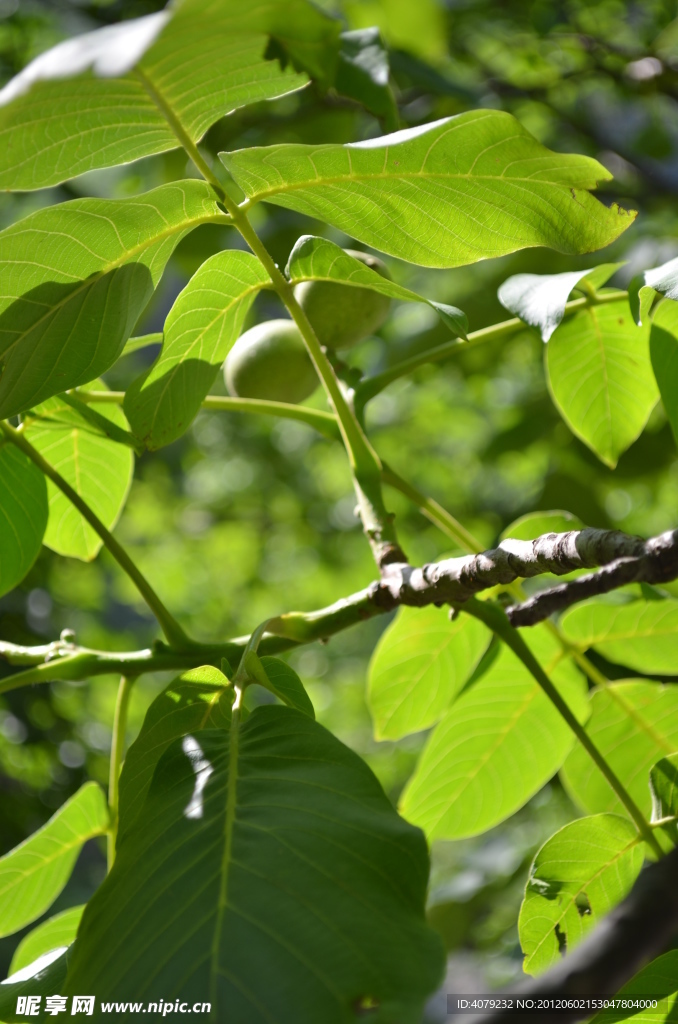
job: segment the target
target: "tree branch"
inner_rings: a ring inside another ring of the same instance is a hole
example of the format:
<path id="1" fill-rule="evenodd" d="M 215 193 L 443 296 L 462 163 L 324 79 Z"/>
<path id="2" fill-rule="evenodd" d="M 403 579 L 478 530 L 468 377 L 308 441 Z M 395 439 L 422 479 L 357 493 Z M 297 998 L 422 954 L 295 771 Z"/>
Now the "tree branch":
<path id="1" fill-rule="evenodd" d="M 564 998 L 580 996 L 614 995 L 646 964 L 664 952 L 678 933 L 678 848 L 642 872 L 630 893 L 587 937 L 576 949 L 546 973 L 513 989 L 510 994 L 528 997 Z M 545 1011 L 524 1018 L 546 1024 L 567 1024 L 590 1017 L 590 1011 L 573 1009 L 554 1012 Z M 473 1018 L 475 1024 L 497 1024 L 506 1020 L 522 1020 L 522 1016 L 502 1011 Z"/>
<path id="2" fill-rule="evenodd" d="M 630 583 L 643 582 L 654 584 L 671 581 L 678 577 L 678 531 L 669 531 L 646 542 L 639 542 L 637 554 L 621 555 L 596 572 L 541 592 L 523 603 L 507 608 L 507 615 L 512 624 L 517 627 L 534 625 L 557 612 L 561 612 L 576 603 L 612 591 Z"/>
<path id="3" fill-rule="evenodd" d="M 449 604 L 459 606 L 481 591 L 545 573 L 563 574 L 582 567 L 608 566 L 597 573 L 565 585 L 573 590 L 571 603 L 610 589 L 607 578 L 632 561 L 636 580 L 655 582 L 678 578 L 678 529 L 647 541 L 615 531 L 586 529 L 559 534 L 546 534 L 532 541 L 504 540 L 498 547 L 475 555 L 453 558 L 416 568 L 406 563 L 387 564 L 381 580 L 327 607 L 310 612 L 288 612 L 275 620 L 274 632 L 265 634 L 259 651 L 271 655 L 302 644 L 325 639 L 345 629 L 403 605 L 418 607 Z M 244 636 L 219 644 L 196 644 L 180 649 L 158 642 L 152 649 L 120 653 L 103 652 L 80 647 L 66 637 L 52 643 L 29 648 L 0 641 L 0 656 L 16 666 L 27 666 L 26 670 L 0 681 L 0 693 L 24 685 L 56 679 L 78 680 L 104 674 L 137 675 L 152 671 L 181 670 L 209 663 L 219 667 L 224 656 L 235 667 L 249 638 Z M 587 580 L 599 580 L 598 589 L 577 590 L 576 585 Z M 512 609 L 513 621 L 523 607 L 528 608 L 544 594 Z M 619 587 L 629 580 L 622 576 L 614 585 Z"/>

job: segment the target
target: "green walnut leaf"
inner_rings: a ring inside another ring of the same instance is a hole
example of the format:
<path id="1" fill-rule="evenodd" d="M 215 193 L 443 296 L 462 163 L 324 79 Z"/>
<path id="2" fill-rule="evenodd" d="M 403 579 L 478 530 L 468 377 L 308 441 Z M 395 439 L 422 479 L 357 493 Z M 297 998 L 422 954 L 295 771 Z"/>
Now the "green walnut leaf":
<path id="1" fill-rule="evenodd" d="M 378 27 L 370 27 L 341 33 L 334 86 L 340 94 L 358 100 L 368 110 L 384 120 L 389 130 L 398 126 L 398 109 L 389 81 L 390 70 L 387 50 L 384 46 Z"/>
<path id="2" fill-rule="evenodd" d="M 0 362 L 4 366 L 0 379 L 0 417 L 12 416 L 56 394 L 97 378 L 118 358 L 179 240 L 199 224 L 224 221 L 215 193 L 206 183 L 195 180 L 165 185 L 137 197 L 121 200 L 81 199 L 42 209 L 0 232 Z"/>
<path id="3" fill-rule="evenodd" d="M 650 789 L 652 800 L 652 821 L 657 822 L 667 818 L 678 818 L 678 753 L 661 759 L 650 769 Z M 678 819 L 674 821 L 663 826 L 673 841 L 674 845 L 678 845 Z"/>
<path id="4" fill-rule="evenodd" d="M 314 707 L 302 682 L 297 673 L 286 663 L 280 659 L 269 656 L 258 657 L 253 651 L 246 655 L 246 664 L 251 676 L 261 685 L 272 693 L 287 705 L 314 719 L 315 715 Z"/>
<path id="5" fill-rule="evenodd" d="M 610 1024 L 640 1022 L 647 1024 L 661 1024 L 675 1021 L 678 1008 L 678 950 L 672 950 L 652 962 L 643 969 L 617 993 L 617 1008 L 600 1011 L 592 1020 L 590 1024 Z M 624 1001 L 633 1001 L 645 997 L 658 999 L 659 1007 L 640 1009 L 636 1014 L 629 1005 L 624 1006 Z"/>
<path id="6" fill-rule="evenodd" d="M 50 907 L 67 882 L 81 848 L 88 839 L 105 833 L 109 825 L 108 809 L 102 789 L 95 782 L 88 782 L 56 812 L 46 824 L 21 844 L 0 859 L 0 937 L 12 934 L 35 920 Z"/>
<path id="7" fill-rule="evenodd" d="M 586 191 L 610 176 L 600 164 L 588 157 L 552 153 L 538 143 L 510 114 L 494 110 L 477 110 L 365 142 L 314 146 L 283 144 L 220 154 L 224 164 L 251 202 L 265 200 L 328 222 L 350 236 L 391 255 L 429 267 L 454 267 L 536 245 L 547 245 L 561 252 L 580 253 L 606 246 L 632 222 L 633 214 L 603 206 Z"/>
<path id="8" fill-rule="evenodd" d="M 562 510 L 551 510 L 549 511 L 528 513 L 513 522 L 501 533 L 501 539 L 533 540 L 540 536 L 550 533 L 562 533 L 582 529 L 584 524 L 570 512 Z"/>
<path id="9" fill-rule="evenodd" d="M 570 730 L 521 661 L 505 646 L 486 673 L 458 698 L 432 733 L 401 799 L 401 813 L 424 829 L 431 840 L 439 838 L 458 839 L 482 833 L 516 812 L 557 772 L 575 741 Z M 525 639 L 579 721 L 587 716 L 585 681 L 544 626 L 537 626 L 526 635 Z"/>
<path id="10" fill-rule="evenodd" d="M 292 282 L 315 281 L 340 282 L 349 286 L 365 288 L 399 301 L 422 302 L 433 307 L 455 336 L 466 338 L 468 323 L 466 315 L 456 307 L 429 300 L 382 276 L 352 256 L 336 244 L 326 239 L 305 234 L 299 238 L 290 255 L 286 269 L 286 274 Z"/>
<path id="11" fill-rule="evenodd" d="M 368 702 L 374 722 L 376 739 L 397 739 L 435 724 L 452 704 L 487 648 L 491 635 L 485 626 L 476 619 L 462 614 L 451 623 L 447 609 L 427 607 L 422 609 L 401 608 L 394 621 L 383 633 L 371 659 L 368 678 Z"/>
<path id="12" fill-rule="evenodd" d="M 304 0 L 269 0 L 255 5 L 188 0 L 165 11 L 104 28 L 73 38 L 40 55 L 0 92 L 0 188 L 27 190 L 52 185 L 93 169 L 112 166 L 178 147 L 182 140 L 174 130 L 195 144 L 215 121 L 238 107 L 283 95 L 306 85 L 309 76 L 266 56 L 271 33 L 297 62 L 315 69 L 338 50 L 339 25 Z"/>
<path id="13" fill-rule="evenodd" d="M 641 433 L 658 398 L 649 352 L 649 327 L 638 328 L 634 323 L 624 300 L 606 305 L 590 306 L 574 314 L 557 329 L 546 348 L 546 362 L 549 386 L 555 403 L 569 427 L 604 463 L 613 468 L 619 457 Z"/>
<path id="14" fill-rule="evenodd" d="M 48 919 L 28 933 L 20 942 L 13 955 L 10 967 L 10 976 L 14 973 L 27 967 L 43 956 L 58 951 L 64 951 L 74 942 L 85 905 L 80 905 L 61 912 Z"/>
<path id="15" fill-rule="evenodd" d="M 42 473 L 19 449 L 0 435 L 0 596 L 9 592 L 25 577 L 39 554 L 48 520 L 48 506 L 46 481 Z"/>
<path id="16" fill-rule="evenodd" d="M 636 829 L 627 819 L 611 814 L 603 814 L 572 821 L 556 833 L 540 848 L 531 867 L 518 924 L 521 947 L 525 955 L 524 970 L 531 974 L 538 974 L 550 967 L 580 942 L 597 921 L 621 901 L 630 890 L 643 865 L 643 848 Z"/>
<path id="17" fill-rule="evenodd" d="M 210 665 L 184 672 L 159 694 L 148 708 L 140 733 L 127 752 L 120 778 L 118 844 L 132 827 L 144 802 L 159 759 L 174 740 L 205 729 L 229 728 L 234 692 L 226 676 Z"/>
<path id="18" fill-rule="evenodd" d="M 158 764 L 138 821 L 120 841 L 113 869 L 86 908 L 75 945 L 65 992 L 86 992 L 119 1000 L 210 1000 L 216 1018 L 234 1024 L 251 1024 L 253 1019 L 340 1024 L 370 1007 L 379 1009 L 383 1021 L 419 1022 L 424 1001 L 440 980 L 443 964 L 442 946 L 423 918 L 429 861 L 423 835 L 398 817 L 370 769 L 351 751 L 311 718 L 286 706 L 259 706 L 242 724 L 235 714 L 231 730 L 203 730 L 171 744 Z"/>
<path id="19" fill-rule="evenodd" d="M 128 445 L 121 444 L 111 438 L 110 431 L 114 428 L 122 432 L 127 423 L 120 407 L 103 402 L 94 403 L 81 409 L 60 397 L 55 397 L 33 409 L 26 418 L 25 433 L 28 440 L 86 502 L 108 529 L 112 529 L 120 517 L 131 485 L 134 466 L 134 456 Z M 49 518 L 44 538 L 45 545 L 60 554 L 89 561 L 95 558 L 104 542 L 61 490 L 48 479 Z M 92 417 L 92 413 L 103 419 L 103 427 Z"/>
<path id="20" fill-rule="evenodd" d="M 149 449 L 158 449 L 179 437 L 190 425 L 212 385 L 233 343 L 240 336 L 245 318 L 258 291 L 270 283 L 268 275 L 256 257 L 249 253 L 232 250 L 218 253 L 204 263 L 177 298 L 165 322 L 162 349 L 152 367 L 131 385 L 125 396 L 124 408 L 134 432 Z"/>
<path id="21" fill-rule="evenodd" d="M 625 680 L 611 683 L 603 689 L 593 691 L 590 697 L 591 715 L 585 727 L 588 734 L 647 818 L 651 815 L 652 803 L 648 782 L 649 770 L 663 756 L 678 751 L 678 689 L 674 686 L 637 680 Z M 598 769 L 581 746 L 572 749 L 561 771 L 561 777 L 572 798 L 589 813 L 609 811 L 626 815 L 624 808 Z"/>
<path id="22" fill-rule="evenodd" d="M 603 286 L 616 270 L 624 264 L 614 263 L 601 265 L 592 269 L 549 275 L 521 274 L 513 276 L 503 283 L 498 290 L 498 298 L 504 308 L 518 316 L 526 323 L 538 329 L 544 342 L 548 341 L 563 319 L 566 305 L 573 290 L 585 291 L 589 289 L 593 291 Z"/>
<path id="23" fill-rule="evenodd" d="M 635 322 L 640 325 L 648 318 L 652 305 L 658 293 L 669 299 L 678 299 L 678 257 L 658 267 L 648 270 L 632 279 L 628 289 L 630 309 Z"/>
<path id="24" fill-rule="evenodd" d="M 664 301 L 657 308 L 652 319 L 650 331 L 650 354 L 653 370 L 663 404 L 675 438 L 678 443 L 678 302 Z"/>
<path id="25" fill-rule="evenodd" d="M 14 974 L 0 984 L 0 1020 L 7 1024 L 14 1024 L 28 1019 L 26 1013 L 17 1014 L 18 999 L 23 996 L 39 996 L 41 1005 L 44 996 L 59 994 L 63 988 L 67 973 L 70 957 L 70 948 L 55 955 L 47 954 Z M 42 1014 L 28 1018 L 42 1021 L 48 1019 Z"/>
<path id="26" fill-rule="evenodd" d="M 675 674 L 677 670 L 676 661 L 676 642 L 678 638 L 678 601 L 667 599 L 658 601 L 635 601 L 620 605 L 597 601 L 592 601 L 569 610 L 562 618 L 561 627 L 566 639 L 583 651 L 591 647 L 612 662 L 646 674 Z"/>

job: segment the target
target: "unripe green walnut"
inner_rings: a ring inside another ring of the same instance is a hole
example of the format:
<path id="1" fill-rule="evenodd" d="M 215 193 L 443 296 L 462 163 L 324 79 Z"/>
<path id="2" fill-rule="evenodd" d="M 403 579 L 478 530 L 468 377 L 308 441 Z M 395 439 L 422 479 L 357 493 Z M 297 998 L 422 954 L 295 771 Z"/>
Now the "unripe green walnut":
<path id="1" fill-rule="evenodd" d="M 236 397 L 273 400 L 296 404 L 305 400 L 316 389 L 318 378 L 302 337 L 297 327 L 291 320 L 278 319 L 262 323 L 245 332 L 234 344 L 226 359 L 224 369 L 225 380 L 229 393 Z"/>
<path id="2" fill-rule="evenodd" d="M 386 320 L 390 307 L 390 299 L 380 293 L 364 288 L 334 282 L 320 281 L 309 281 L 298 284 L 294 290 L 295 297 L 306 314 L 321 344 L 331 349 L 348 349 L 367 336 L 375 332 Z M 385 278 L 390 280 L 389 270 L 381 260 L 369 254 L 348 249 L 346 252 Z"/>

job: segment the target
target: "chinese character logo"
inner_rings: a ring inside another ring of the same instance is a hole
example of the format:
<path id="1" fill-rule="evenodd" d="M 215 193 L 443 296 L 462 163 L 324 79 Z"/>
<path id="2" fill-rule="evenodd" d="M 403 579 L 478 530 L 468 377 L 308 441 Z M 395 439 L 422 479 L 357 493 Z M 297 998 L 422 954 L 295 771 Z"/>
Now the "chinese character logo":
<path id="1" fill-rule="evenodd" d="M 37 1016 L 40 1010 L 41 996 L 21 996 L 17 998 L 16 1016 Z"/>
<path id="2" fill-rule="evenodd" d="M 57 995 L 46 997 L 45 1004 L 45 1011 L 47 1014 L 54 1015 L 65 1012 L 67 1008 L 67 997 L 64 997 Z"/>
<path id="3" fill-rule="evenodd" d="M 73 996 L 71 1015 L 78 1013 L 84 1013 L 87 1015 L 92 1015 L 94 1010 L 95 998 L 94 996 Z"/>

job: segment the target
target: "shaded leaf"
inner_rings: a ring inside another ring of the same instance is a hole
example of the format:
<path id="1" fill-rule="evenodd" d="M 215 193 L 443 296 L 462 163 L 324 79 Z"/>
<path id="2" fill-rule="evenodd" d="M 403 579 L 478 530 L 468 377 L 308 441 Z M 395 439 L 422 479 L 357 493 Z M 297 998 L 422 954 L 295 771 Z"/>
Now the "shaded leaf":
<path id="1" fill-rule="evenodd" d="M 271 281 L 257 258 L 249 253 L 231 250 L 218 253 L 204 263 L 177 298 L 165 322 L 162 349 L 152 367 L 131 384 L 126 393 L 124 407 L 134 432 L 148 448 L 154 450 L 173 441 L 187 429 L 197 413 L 232 345 L 241 334 L 245 318 L 258 291 Z"/>
<path id="2" fill-rule="evenodd" d="M 0 233 L 0 363 L 4 366 L 0 379 L 0 417 L 8 417 L 65 390 L 95 379 L 116 360 L 159 279 L 166 263 L 182 236 L 200 224 L 223 220 L 214 191 L 206 183 L 195 180 L 162 186 L 142 195 L 124 200 L 79 199 L 35 212 Z"/>
<path id="3" fill-rule="evenodd" d="M 676 661 L 676 642 L 678 638 L 678 600 L 667 599 L 658 601 L 635 601 L 624 604 L 613 604 L 602 601 L 592 601 L 569 610 L 561 619 L 561 628 L 567 639 L 581 650 L 593 648 L 610 661 L 647 674 L 674 674 L 678 672 Z"/>
<path id="4" fill-rule="evenodd" d="M 158 765 L 139 823 L 121 841 L 113 869 L 86 908 L 65 990 L 121 999 L 211 999 L 213 1014 L 234 1024 L 250 1024 L 253 1019 L 294 1020 L 298 1024 L 338 1024 L 353 1017 L 368 999 L 379 1003 L 381 1020 L 416 1024 L 425 999 L 440 979 L 443 961 L 441 944 L 423 918 L 429 860 L 423 836 L 397 816 L 368 766 L 322 727 L 290 707 L 259 706 L 239 728 L 235 717 L 231 732 L 208 730 L 172 744 Z M 261 984 L 263 963 L 267 984 Z"/>
<path id="5" fill-rule="evenodd" d="M 602 1011 L 593 1018 L 591 1024 L 616 1024 L 620 1021 L 629 1022 L 637 1021 L 646 1024 L 662 1024 L 669 1021 L 675 1021 L 678 1004 L 678 950 L 671 950 L 645 967 L 617 993 L 617 999 L 624 1000 L 646 997 L 653 997 L 659 1000 L 658 1008 L 642 1009 L 636 1013 L 622 1005 L 617 1008 Z"/>
<path id="6" fill-rule="evenodd" d="M 518 924 L 521 947 L 525 955 L 524 970 L 532 975 L 541 973 L 574 948 L 598 921 L 623 899 L 630 890 L 643 865 L 643 848 L 636 829 L 627 819 L 611 814 L 601 814 L 571 822 L 554 834 L 538 851 L 531 867 Z"/>
<path id="7" fill-rule="evenodd" d="M 648 270 L 633 278 L 629 284 L 628 292 L 631 311 L 634 321 L 639 325 L 643 323 L 649 315 L 652 304 L 657 292 L 669 299 L 678 299 L 678 257 L 658 267 Z"/>
<path id="8" fill-rule="evenodd" d="M 377 739 L 396 739 L 429 727 L 438 721 L 453 702 L 480 660 L 490 641 L 491 634 L 479 620 L 463 614 L 451 622 L 447 608 L 426 607 L 419 609 L 403 607 L 382 635 L 370 661 L 368 680 L 368 700 Z"/>
<path id="9" fill-rule="evenodd" d="M 652 800 L 652 822 L 670 817 L 678 818 L 678 753 L 660 759 L 650 770 L 650 789 Z M 674 822 L 664 827 L 673 840 L 674 845 L 678 845 L 678 821 Z"/>
<path id="10" fill-rule="evenodd" d="M 317 281 L 340 282 L 349 286 L 365 288 L 377 292 L 395 300 L 426 303 L 436 310 L 444 322 L 456 336 L 466 338 L 468 322 L 465 314 L 456 307 L 429 300 L 403 287 L 374 271 L 330 240 L 305 234 L 299 238 L 290 254 L 285 272 L 293 283 L 305 281 Z"/>
<path id="11" fill-rule="evenodd" d="M 484 832 L 517 811 L 558 771 L 574 741 L 573 734 L 530 674 L 510 649 L 503 647 L 490 669 L 452 705 L 429 739 L 401 800 L 401 811 L 408 819 L 424 828 L 430 839 L 445 838 L 458 839 Z M 538 626 L 524 635 L 527 643 L 579 720 L 587 718 L 585 681 L 544 626 Z"/>
<path id="12" fill-rule="evenodd" d="M 506 309 L 522 319 L 525 323 L 538 329 L 544 342 L 548 341 L 563 319 L 566 304 L 574 288 L 581 290 L 583 281 L 593 290 L 602 286 L 623 263 L 603 265 L 587 270 L 548 275 L 522 274 L 512 276 L 501 285 L 498 291 L 498 299 Z"/>
<path id="13" fill-rule="evenodd" d="M 88 782 L 56 812 L 46 824 L 21 844 L 0 859 L 0 936 L 10 935 L 36 919 L 49 908 L 66 884 L 81 848 L 88 839 L 104 833 L 109 825 L 108 808 L 101 788 L 95 782 Z"/>
<path id="14" fill-rule="evenodd" d="M 65 910 L 40 924 L 25 936 L 20 942 L 13 955 L 10 967 L 10 975 L 15 972 L 27 967 L 41 957 L 56 950 L 65 951 L 74 941 L 84 908 L 84 904 Z"/>
<path id="15" fill-rule="evenodd" d="M 314 719 L 315 715 L 314 707 L 302 682 L 297 673 L 286 663 L 280 659 L 269 656 L 259 657 L 252 652 L 247 655 L 246 664 L 253 678 L 287 705 Z"/>
<path id="16" fill-rule="evenodd" d="M 148 709 L 138 736 L 127 752 L 120 777 L 119 790 L 119 815 L 118 844 L 133 825 L 145 800 L 157 763 L 164 752 L 174 740 L 203 729 L 228 728 L 234 693 L 227 678 L 214 667 L 204 666 L 183 673 L 155 698 Z"/>
<path id="17" fill-rule="evenodd" d="M 134 456 L 129 447 L 113 440 L 79 410 L 57 396 L 35 408 L 26 419 L 25 433 L 28 440 L 80 495 L 108 529 L 112 529 L 119 519 L 131 485 L 134 466 Z M 61 490 L 48 479 L 49 519 L 44 538 L 44 544 L 60 554 L 89 561 L 95 558 L 104 542 Z M 121 431 L 126 425 L 126 420 L 119 406 L 103 403 L 93 403 L 89 408 Z"/>
<path id="18" fill-rule="evenodd" d="M 238 107 L 283 95 L 306 85 L 309 77 L 266 57 L 270 31 L 276 33 L 300 61 L 316 66 L 316 52 L 337 51 L 339 26 L 303 0 L 268 0 L 253 6 L 189 0 L 173 9 L 90 32 L 65 42 L 38 57 L 0 92 L 0 189 L 35 189 L 54 184 L 96 168 L 112 166 L 178 147 L 179 142 L 163 112 L 168 109 L 192 142 L 197 142 L 215 121 Z"/>
<path id="19" fill-rule="evenodd" d="M 63 987 L 67 973 L 70 956 L 70 949 L 56 955 L 46 954 L 30 965 L 17 972 L 0 984 L 0 1019 L 7 1024 L 27 1020 L 26 1013 L 16 1014 L 18 998 L 22 996 L 39 996 L 41 1004 L 43 996 L 59 994 Z M 46 1019 L 42 1013 L 27 1019 L 42 1020 Z"/>
<path id="20" fill-rule="evenodd" d="M 0 436 L 0 596 L 9 592 L 25 577 L 39 554 L 48 520 L 47 486 L 44 476 L 32 462 L 9 441 Z"/>
<path id="21" fill-rule="evenodd" d="M 599 248 L 613 240 L 631 223 L 632 215 L 617 208 L 608 209 L 586 192 L 610 174 L 590 157 L 551 153 L 541 145 L 510 115 L 501 111 L 479 110 L 356 144 L 310 146 L 283 144 L 220 154 L 225 165 L 250 200 L 265 200 L 326 221 L 353 237 L 384 252 L 423 266 L 453 267 L 535 245 L 547 245 L 561 252 L 577 253 Z"/>
<path id="22" fill-rule="evenodd" d="M 631 317 L 625 300 L 606 305 L 590 306 L 569 317 L 556 331 L 545 350 L 549 385 L 554 401 L 569 427 L 607 466 L 614 467 L 619 457 L 641 433 L 658 397 L 649 354 L 649 327 L 637 328 Z"/>
<path id="23" fill-rule="evenodd" d="M 650 330 L 650 353 L 653 371 L 659 390 L 664 408 L 670 423 L 674 437 L 678 444 L 678 302 L 667 301 L 660 304 L 653 317 Z"/>
<path id="24" fill-rule="evenodd" d="M 385 121 L 389 130 L 398 127 L 398 109 L 389 82 L 389 68 L 388 53 L 382 41 L 379 28 L 371 27 L 341 33 L 334 87 L 340 94 L 359 101 L 368 110 Z"/>
<path id="25" fill-rule="evenodd" d="M 591 715 L 586 725 L 586 731 L 644 814 L 649 818 L 652 809 L 648 778 L 651 767 L 664 755 L 678 750 L 678 688 L 650 682 L 628 680 L 612 683 L 590 695 Z M 577 746 L 572 750 L 563 767 L 561 775 L 566 788 L 576 802 L 590 813 L 609 811 L 626 815 L 625 809 L 593 762 L 581 747 Z"/>
<path id="26" fill-rule="evenodd" d="M 521 540 L 531 540 L 548 533 L 560 533 L 582 529 L 584 524 L 572 513 L 562 510 L 552 510 L 528 513 L 513 522 L 501 533 L 501 539 L 510 538 Z"/>

